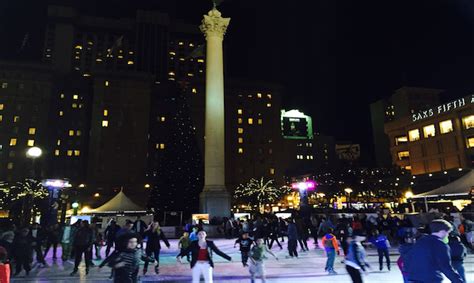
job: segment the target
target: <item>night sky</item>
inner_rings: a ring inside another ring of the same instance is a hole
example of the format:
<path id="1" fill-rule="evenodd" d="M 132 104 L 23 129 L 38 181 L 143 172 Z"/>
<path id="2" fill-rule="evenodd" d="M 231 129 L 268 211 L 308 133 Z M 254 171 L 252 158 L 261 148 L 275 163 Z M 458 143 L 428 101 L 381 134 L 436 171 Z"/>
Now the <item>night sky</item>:
<path id="1" fill-rule="evenodd" d="M 372 146 L 369 104 L 383 97 L 389 96 L 394 90 L 404 85 L 446 89 L 443 100 L 474 93 L 474 0 L 369 0 L 361 1 L 323 0 L 301 1 L 249 0 L 227 0 L 219 7 L 224 16 L 232 18 L 225 40 L 226 50 L 226 72 L 228 77 L 241 77 L 281 83 L 285 87 L 284 107 L 300 109 L 313 116 L 314 128 L 323 134 L 334 135 L 337 139 L 362 143 L 363 151 L 368 152 Z M 0 54 L 1 58 L 13 58 L 26 32 L 30 31 L 31 45 L 42 37 L 41 23 L 44 19 L 47 0 L 0 0 L 0 33 L 2 40 Z M 114 16 L 134 15 L 135 8 L 160 9 L 176 17 L 198 25 L 204 13 L 211 7 L 211 1 L 201 0 L 99 0 L 81 1 L 85 10 L 92 14 Z M 34 54 L 23 54 L 23 58 L 34 58 Z"/>

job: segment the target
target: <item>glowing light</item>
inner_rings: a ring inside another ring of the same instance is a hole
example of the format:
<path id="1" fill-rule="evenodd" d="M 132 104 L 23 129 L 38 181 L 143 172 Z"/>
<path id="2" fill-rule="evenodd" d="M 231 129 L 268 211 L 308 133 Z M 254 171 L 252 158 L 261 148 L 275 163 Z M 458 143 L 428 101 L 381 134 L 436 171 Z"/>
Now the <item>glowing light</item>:
<path id="1" fill-rule="evenodd" d="M 95 193 L 94 196 L 95 197 L 97 198 L 101 196 L 100 195 L 99 193 Z"/>
<path id="2" fill-rule="evenodd" d="M 353 192 L 354 191 L 350 188 L 345 188 L 344 191 L 349 194 Z"/>
<path id="3" fill-rule="evenodd" d="M 28 156 L 26 157 L 33 158 L 37 158 L 41 156 L 42 154 L 42 150 L 38 147 L 32 147 L 28 149 L 26 155 Z"/>
<path id="4" fill-rule="evenodd" d="M 409 199 L 413 197 L 414 194 L 412 193 L 414 192 L 408 191 L 405 193 L 405 198 Z"/>
<path id="5" fill-rule="evenodd" d="M 42 186 L 47 187 L 62 188 L 71 187 L 71 185 L 67 180 L 57 179 L 47 179 L 42 182 Z"/>
<path id="6" fill-rule="evenodd" d="M 77 202 L 74 202 L 74 204 L 73 202 L 71 206 L 73 206 L 71 207 L 75 209 L 78 208 L 79 204 Z"/>

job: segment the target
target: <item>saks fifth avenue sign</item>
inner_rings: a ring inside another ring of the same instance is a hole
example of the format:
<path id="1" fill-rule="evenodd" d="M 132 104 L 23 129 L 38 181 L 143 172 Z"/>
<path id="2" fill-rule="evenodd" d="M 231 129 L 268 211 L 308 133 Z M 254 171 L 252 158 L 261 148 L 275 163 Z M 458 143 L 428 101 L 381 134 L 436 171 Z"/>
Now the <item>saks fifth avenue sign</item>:
<path id="1" fill-rule="evenodd" d="M 474 103 L 474 94 L 471 95 L 471 96 L 458 99 L 426 110 L 421 111 L 412 115 L 412 121 L 415 122 L 428 118 L 433 117 L 431 116 L 442 114 L 456 109 L 465 106 L 466 104 L 470 104 Z"/>

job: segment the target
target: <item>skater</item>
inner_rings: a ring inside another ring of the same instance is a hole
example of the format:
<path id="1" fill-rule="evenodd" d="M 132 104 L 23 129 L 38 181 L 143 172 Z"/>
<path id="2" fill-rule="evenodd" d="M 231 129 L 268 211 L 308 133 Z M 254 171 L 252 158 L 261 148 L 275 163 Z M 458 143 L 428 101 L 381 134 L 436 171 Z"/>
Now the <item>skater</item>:
<path id="1" fill-rule="evenodd" d="M 111 219 L 107 227 L 104 232 L 107 247 L 106 248 L 106 256 L 107 258 L 109 254 L 111 249 L 114 245 L 116 239 L 116 235 L 119 230 L 120 230 L 120 226 L 117 225 L 115 220 Z"/>
<path id="2" fill-rule="evenodd" d="M 153 258 L 147 257 L 143 255 L 141 249 L 138 248 L 139 239 L 139 235 L 134 233 L 126 233 L 122 239 L 125 246 L 119 247 L 108 257 L 101 264 L 98 268 L 102 268 L 107 263 L 114 271 L 113 275 L 114 283 L 137 283 L 138 281 L 139 263 L 140 259 L 146 263 L 153 262 Z"/>
<path id="3" fill-rule="evenodd" d="M 464 265 L 463 267 L 464 260 L 467 255 L 467 250 L 463 243 L 461 241 L 459 236 L 455 235 L 450 235 L 449 238 L 449 245 L 450 249 L 451 261 L 453 268 L 457 271 L 464 281 L 464 282 L 468 282 L 466 280 Z"/>
<path id="4" fill-rule="evenodd" d="M 384 234 L 380 234 L 378 230 L 374 230 L 374 235 L 375 236 L 371 237 L 370 241 L 377 249 L 379 260 L 379 270 L 382 271 L 383 269 L 383 258 L 385 257 L 388 270 L 390 271 L 391 268 L 390 263 L 390 259 L 389 252 L 390 244 L 388 239 Z"/>
<path id="5" fill-rule="evenodd" d="M 273 245 L 274 241 L 280 248 L 280 250 L 284 249 L 278 239 L 280 232 L 278 220 L 279 219 L 275 218 L 270 222 L 270 236 L 269 234 L 270 239 L 269 248 L 271 249 Z"/>
<path id="6" fill-rule="evenodd" d="M 192 253 L 192 259 L 190 264 L 192 269 L 192 283 L 199 283 L 201 275 L 202 274 L 206 283 L 213 283 L 213 269 L 214 265 L 213 260 L 213 253 L 215 253 L 231 262 L 231 257 L 221 251 L 215 246 L 214 242 L 206 239 L 207 235 L 205 231 L 202 230 L 198 232 L 198 241 L 191 242 L 191 245 L 177 256 L 177 260 L 180 264 L 180 258 L 185 256 L 190 253 Z"/>
<path id="7" fill-rule="evenodd" d="M 234 246 L 235 249 L 237 243 L 238 245 L 239 243 L 240 247 L 242 263 L 244 267 L 248 266 L 248 262 L 249 254 L 253 241 L 249 236 L 249 232 L 245 232 L 235 241 Z"/>
<path id="8" fill-rule="evenodd" d="M 365 236 L 360 230 L 355 230 L 353 234 L 352 240 L 349 245 L 348 254 L 345 260 L 346 269 L 349 274 L 351 278 L 353 283 L 361 283 L 363 282 L 362 278 L 361 271 L 367 272 L 367 268 L 370 268 L 370 266 L 366 260 L 366 253 L 364 248 L 361 243 L 363 241 L 367 238 Z"/>
<path id="9" fill-rule="evenodd" d="M 310 251 L 309 250 L 307 243 L 308 237 L 309 239 L 308 233 L 308 229 L 306 225 L 301 217 L 297 217 L 295 221 L 297 229 L 298 237 L 298 241 L 302 252 Z"/>
<path id="10" fill-rule="evenodd" d="M 28 228 L 23 228 L 16 236 L 13 242 L 12 248 L 13 252 L 13 257 L 15 261 L 16 265 L 15 272 L 14 276 L 16 276 L 24 269 L 26 272 L 27 277 L 31 269 L 30 263 L 30 259 L 32 255 L 33 250 L 32 243 L 33 240 L 31 236 L 30 232 Z"/>
<path id="11" fill-rule="evenodd" d="M 60 230 L 59 224 L 54 224 L 48 228 L 46 232 L 46 242 L 47 242 L 44 254 L 44 258 L 46 258 L 49 250 L 52 245 L 53 247 L 53 260 L 57 259 L 57 247 L 59 243 L 59 239 L 61 232 L 61 228 Z"/>
<path id="12" fill-rule="evenodd" d="M 73 270 L 70 275 L 73 276 L 77 274 L 80 263 L 82 259 L 82 255 L 84 254 L 84 259 L 86 266 L 86 274 L 88 274 L 92 256 L 91 255 L 92 251 L 93 237 L 93 232 L 90 228 L 87 220 L 83 220 L 80 227 L 77 231 L 75 235 L 74 241 L 75 259 L 75 265 Z"/>
<path id="13" fill-rule="evenodd" d="M 146 247 L 145 252 L 147 256 L 151 256 L 153 254 L 155 261 L 156 259 L 155 272 L 157 274 L 159 274 L 159 263 L 160 263 L 159 259 L 161 247 L 161 242 L 162 240 L 169 249 L 170 245 L 161 228 L 158 221 L 155 221 L 150 224 L 144 232 L 144 235 L 148 238 Z M 148 264 L 146 261 L 143 270 L 143 275 L 147 274 Z"/>
<path id="14" fill-rule="evenodd" d="M 183 236 L 179 239 L 178 246 L 181 252 L 189 247 L 191 241 L 190 241 L 189 237 L 189 233 L 187 232 L 183 232 Z M 190 262 L 190 256 L 189 253 L 186 257 L 188 262 Z"/>
<path id="15" fill-rule="evenodd" d="M 44 237 L 44 233 L 38 223 L 34 223 L 31 228 L 30 234 L 33 247 L 36 254 L 36 258 L 38 263 L 43 266 L 43 267 L 47 265 L 44 259 L 42 248 Z"/>
<path id="16" fill-rule="evenodd" d="M 399 248 L 400 257 L 397 261 L 397 264 L 401 272 L 403 277 L 404 283 L 409 283 L 408 278 L 408 273 L 405 266 L 406 257 L 409 252 L 412 248 L 416 241 L 416 239 L 415 234 L 411 233 L 405 233 L 404 238 L 403 236 L 402 242 Z"/>
<path id="17" fill-rule="evenodd" d="M 410 251 L 405 258 L 405 264 L 408 275 L 409 281 L 422 282 L 439 283 L 443 281 L 442 272 L 452 283 L 462 283 L 463 281 L 460 275 L 456 272 L 451 264 L 451 259 L 449 251 L 449 246 L 444 242 L 447 238 L 452 228 L 451 224 L 444 220 L 438 219 L 432 221 L 429 226 L 432 235 L 427 235 L 419 239 Z"/>
<path id="18" fill-rule="evenodd" d="M 137 216 L 132 228 L 132 232 L 133 231 L 138 234 L 141 238 L 143 238 L 145 230 L 147 229 L 147 225 L 146 224 L 143 220 L 142 221 L 140 216 Z"/>
<path id="19" fill-rule="evenodd" d="M 197 226 L 193 226 L 192 228 L 192 232 L 190 234 L 189 238 L 190 242 L 197 241 L 198 239 L 198 228 Z"/>
<path id="20" fill-rule="evenodd" d="M 256 245 L 253 246 L 249 254 L 251 263 L 249 269 L 251 276 L 251 283 L 255 282 L 256 277 L 261 277 L 262 283 L 266 282 L 264 262 L 264 259 L 266 259 L 265 254 L 268 253 L 272 255 L 276 260 L 278 260 L 277 256 L 264 244 L 264 240 L 260 238 L 256 240 Z"/>
<path id="21" fill-rule="evenodd" d="M 322 244 L 325 250 L 327 256 L 327 260 L 325 270 L 326 271 L 331 275 L 337 274 L 334 269 L 334 264 L 336 256 L 336 252 L 338 256 L 340 253 L 338 243 L 336 238 L 334 234 L 333 233 L 333 229 L 329 228 L 328 232 L 322 239 Z"/>
<path id="22" fill-rule="evenodd" d="M 93 232 L 93 248 L 91 254 L 90 253 L 91 258 L 90 260 L 92 264 L 90 265 L 93 265 L 92 261 L 93 255 L 94 252 L 95 254 L 96 260 L 100 260 L 102 259 L 101 254 L 101 249 L 103 245 L 103 237 L 101 232 L 100 234 L 99 228 L 98 228 L 96 223 L 92 223 L 91 225 L 91 229 Z"/>
<path id="23" fill-rule="evenodd" d="M 10 265 L 8 259 L 8 254 L 6 249 L 2 246 L 0 246 L 0 283 L 10 283 L 10 276 L 11 272 Z"/>
<path id="24" fill-rule="evenodd" d="M 75 234 L 74 227 L 70 225 L 68 222 L 61 230 L 60 239 L 62 251 L 62 255 L 61 257 L 63 262 L 68 260 L 70 258 L 71 250 L 73 244 L 74 234 Z"/>
<path id="25" fill-rule="evenodd" d="M 297 245 L 298 236 L 296 224 L 294 223 L 294 219 L 289 219 L 288 226 L 287 230 L 288 244 L 289 257 L 293 258 L 294 257 L 298 258 Z"/>

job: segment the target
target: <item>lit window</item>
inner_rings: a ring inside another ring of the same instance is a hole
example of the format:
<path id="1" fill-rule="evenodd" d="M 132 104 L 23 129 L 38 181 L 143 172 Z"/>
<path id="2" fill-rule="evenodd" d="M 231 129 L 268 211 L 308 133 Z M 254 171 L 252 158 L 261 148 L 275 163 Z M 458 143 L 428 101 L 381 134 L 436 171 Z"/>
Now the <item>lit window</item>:
<path id="1" fill-rule="evenodd" d="M 35 135 L 36 131 L 36 128 L 29 128 L 29 131 L 28 131 L 30 135 Z"/>
<path id="2" fill-rule="evenodd" d="M 77 103 L 73 103 L 72 106 L 72 108 L 77 108 Z"/>
<path id="3" fill-rule="evenodd" d="M 96 61 L 97 62 L 102 62 L 102 59 L 101 58 L 97 58 Z"/>
<path id="4" fill-rule="evenodd" d="M 463 124 L 466 130 L 467 129 L 474 128 L 474 115 L 469 115 L 471 116 L 464 117 L 462 118 Z"/>
<path id="5" fill-rule="evenodd" d="M 267 107 L 269 108 L 273 105 L 271 103 L 267 103 Z"/>
<path id="6" fill-rule="evenodd" d="M 420 133 L 419 129 L 416 129 L 412 130 L 408 132 L 409 140 L 409 141 L 413 142 L 414 141 L 420 140 Z"/>
<path id="7" fill-rule="evenodd" d="M 73 154 L 73 150 L 67 150 L 67 156 L 72 156 Z"/>
<path id="8" fill-rule="evenodd" d="M 395 140 L 395 144 L 397 145 L 404 144 L 408 142 L 408 140 L 407 136 L 398 136 L 400 137 L 396 137 Z"/>
<path id="9" fill-rule="evenodd" d="M 77 130 L 76 133 L 77 136 L 81 136 L 81 131 L 79 130 Z"/>
<path id="10" fill-rule="evenodd" d="M 243 114 L 243 110 L 242 109 L 238 109 L 237 113 L 238 111 L 238 114 L 242 115 L 240 114 Z"/>
<path id="11" fill-rule="evenodd" d="M 176 56 L 176 53 L 172 51 L 170 51 L 169 54 L 174 56 L 175 54 Z"/>
<path id="12" fill-rule="evenodd" d="M 103 120 L 102 123 L 102 127 L 108 127 L 109 124 L 107 120 Z"/>
<path id="13" fill-rule="evenodd" d="M 271 94 L 267 94 L 268 99 L 272 99 L 272 95 Z"/>
<path id="14" fill-rule="evenodd" d="M 257 97 L 260 98 L 262 97 L 262 94 L 261 93 L 257 93 Z"/>
<path id="15" fill-rule="evenodd" d="M 54 153 L 56 155 L 54 156 L 59 156 L 60 154 L 60 150 L 56 149 Z"/>
<path id="16" fill-rule="evenodd" d="M 166 119 L 165 116 L 163 116 L 160 118 L 161 122 L 165 122 Z"/>
<path id="17" fill-rule="evenodd" d="M 16 146 L 17 142 L 17 139 L 15 138 L 11 138 L 10 140 L 10 144 L 8 145 L 12 146 Z"/>
<path id="18" fill-rule="evenodd" d="M 242 124 L 243 123 L 243 119 L 242 118 L 238 118 L 238 124 Z"/>
<path id="19" fill-rule="evenodd" d="M 467 138 L 467 148 L 473 148 L 474 146 L 474 137 L 471 137 Z"/>
<path id="20" fill-rule="evenodd" d="M 19 116 L 14 116 L 14 121 L 13 119 L 14 123 L 19 122 L 20 118 Z"/>
<path id="21" fill-rule="evenodd" d="M 12 168 L 13 170 L 13 163 L 11 162 L 10 161 L 7 165 L 7 169 L 11 170 Z"/>
<path id="22" fill-rule="evenodd" d="M 106 109 L 104 109 L 103 114 L 103 116 L 108 116 L 108 110 Z"/>
<path id="23" fill-rule="evenodd" d="M 0 110 L 4 110 L 4 104 L 0 104 Z"/>
<path id="24" fill-rule="evenodd" d="M 435 127 L 432 123 L 432 125 L 430 125 L 423 127 L 424 138 L 434 137 L 435 135 Z"/>
<path id="25" fill-rule="evenodd" d="M 80 45 L 76 45 L 75 48 L 81 50 L 82 48 L 82 46 Z"/>
<path id="26" fill-rule="evenodd" d="M 273 175 L 275 174 L 275 169 L 274 168 L 270 168 L 270 174 Z"/>
<path id="27" fill-rule="evenodd" d="M 62 99 L 66 96 L 62 93 L 60 95 L 61 100 Z"/>
<path id="28" fill-rule="evenodd" d="M 130 60 L 126 63 L 129 65 L 133 65 L 134 63 L 135 62 Z"/>
<path id="29" fill-rule="evenodd" d="M 80 97 L 77 95 L 73 95 L 73 99 L 76 100 Z"/>
<path id="30" fill-rule="evenodd" d="M 8 87 L 8 83 L 4 82 L 5 83 L 1 83 L 3 84 L 1 85 L 3 89 L 6 89 Z"/>
<path id="31" fill-rule="evenodd" d="M 448 133 L 453 131 L 453 125 L 451 120 L 447 120 L 439 123 L 440 131 L 441 135 L 442 134 Z"/>
<path id="32" fill-rule="evenodd" d="M 175 74 L 176 73 L 172 72 L 167 73 L 171 76 L 175 76 Z"/>
<path id="33" fill-rule="evenodd" d="M 196 94 L 197 93 L 197 89 L 196 88 L 192 88 L 192 93 Z"/>
<path id="34" fill-rule="evenodd" d="M 64 112 L 63 111 L 59 111 L 59 116 L 63 116 L 64 114 Z"/>
<path id="35" fill-rule="evenodd" d="M 238 128 L 238 132 L 239 134 L 243 134 L 244 130 L 243 128 Z"/>
<path id="36" fill-rule="evenodd" d="M 409 159 L 410 156 L 409 151 L 402 151 L 397 153 L 399 161 L 400 160 L 404 160 Z"/>
<path id="37" fill-rule="evenodd" d="M 253 124 L 253 118 L 248 118 L 248 124 L 251 125 Z"/>
<path id="38" fill-rule="evenodd" d="M 33 140 L 28 140 L 27 142 L 27 146 L 33 147 L 35 143 L 35 141 Z"/>
<path id="39" fill-rule="evenodd" d="M 195 75 L 192 73 L 187 73 L 187 76 L 192 77 Z"/>
<path id="40" fill-rule="evenodd" d="M 192 47 L 195 45 L 193 43 L 189 43 L 189 46 Z"/>
<path id="41" fill-rule="evenodd" d="M 261 125 L 263 124 L 263 120 L 262 119 L 258 119 L 258 124 Z"/>
<path id="42" fill-rule="evenodd" d="M 404 169 L 410 171 L 411 171 L 412 167 L 410 166 L 405 166 Z"/>
<path id="43" fill-rule="evenodd" d="M 162 149 L 160 150 L 165 149 L 165 143 L 164 145 L 163 143 L 159 145 L 159 149 Z"/>
<path id="44" fill-rule="evenodd" d="M 80 156 L 80 150 L 74 150 L 74 156 Z"/>
<path id="45" fill-rule="evenodd" d="M 204 62 L 204 59 L 198 59 L 197 62 L 202 63 Z"/>
<path id="46" fill-rule="evenodd" d="M 239 137 L 238 139 L 238 143 L 241 144 L 243 143 L 243 138 Z"/>
<path id="47" fill-rule="evenodd" d="M 238 152 L 239 154 L 243 154 L 244 151 L 243 148 L 238 148 Z"/>
<path id="48" fill-rule="evenodd" d="M 314 156 L 312 155 L 310 155 L 310 159 L 313 160 L 314 158 Z"/>
<path id="49" fill-rule="evenodd" d="M 69 130 L 69 136 L 74 136 L 74 132 L 75 134 L 74 130 Z"/>
<path id="50" fill-rule="evenodd" d="M 185 44 L 182 42 L 177 43 L 180 45 L 181 45 Z"/>
<path id="51" fill-rule="evenodd" d="M 104 84 L 107 88 L 109 86 L 109 82 L 107 79 L 104 83 Z"/>

